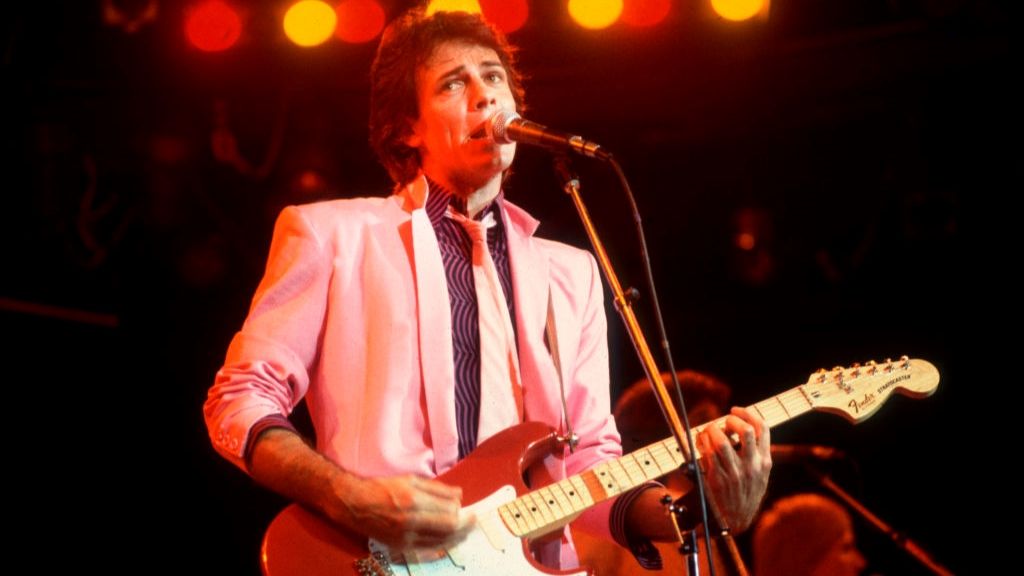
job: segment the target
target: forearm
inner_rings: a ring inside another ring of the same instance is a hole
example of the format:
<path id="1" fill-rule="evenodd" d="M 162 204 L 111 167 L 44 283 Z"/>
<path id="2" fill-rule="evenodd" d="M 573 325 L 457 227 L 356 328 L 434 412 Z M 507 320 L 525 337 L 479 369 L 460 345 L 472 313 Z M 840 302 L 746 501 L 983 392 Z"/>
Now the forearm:
<path id="1" fill-rule="evenodd" d="M 251 450 L 249 472 L 258 483 L 292 500 L 313 508 L 336 523 L 351 526 L 351 518 L 341 496 L 352 493 L 360 479 L 334 463 L 312 448 L 295 432 L 282 428 L 272 428 L 260 434 Z"/>
<path id="2" fill-rule="evenodd" d="M 266 431 L 257 438 L 251 454 L 250 474 L 261 484 L 289 498 L 319 511 L 330 521 L 399 549 L 445 547 L 461 541 L 476 523 L 472 514 L 460 515 L 461 489 L 434 480 L 408 475 L 383 478 L 364 478 L 345 470 L 308 446 L 297 433 L 286 429 L 274 428 Z"/>
<path id="3" fill-rule="evenodd" d="M 669 514 L 666 507 L 662 502 L 662 498 L 669 493 L 663 488 L 657 487 L 645 490 L 635 498 L 626 512 L 626 531 L 632 539 L 646 539 L 654 541 L 675 541 L 677 537 Z"/>

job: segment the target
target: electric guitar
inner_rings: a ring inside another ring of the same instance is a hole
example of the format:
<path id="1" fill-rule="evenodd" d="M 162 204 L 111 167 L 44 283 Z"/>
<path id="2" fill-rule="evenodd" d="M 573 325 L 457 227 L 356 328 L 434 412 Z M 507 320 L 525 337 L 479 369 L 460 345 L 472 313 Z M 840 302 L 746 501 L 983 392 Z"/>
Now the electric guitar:
<path id="1" fill-rule="evenodd" d="M 558 529 L 594 505 L 675 470 L 685 462 L 684 453 L 673 436 L 621 457 L 601 463 L 584 472 L 537 489 L 528 489 L 522 477 L 529 466 L 562 447 L 549 425 L 529 421 L 511 428 L 490 438 L 438 479 L 463 488 L 463 500 L 477 517 L 476 527 L 464 541 L 452 548 L 424 553 L 397 554 L 378 542 L 340 529 L 296 504 L 286 507 L 270 524 L 263 540 L 261 564 L 265 576 L 372 575 L 434 576 L 459 575 L 518 576 L 544 574 L 586 576 L 588 570 L 556 571 L 536 563 L 529 550 L 528 541 Z M 899 360 L 840 367 L 812 374 L 806 383 L 748 407 L 773 427 L 813 410 L 839 415 L 856 424 L 872 416 L 894 391 L 912 398 L 924 398 L 935 392 L 940 378 L 937 369 L 926 360 L 903 358 Z M 722 425 L 724 417 L 693 428 L 695 434 L 707 426 Z"/>

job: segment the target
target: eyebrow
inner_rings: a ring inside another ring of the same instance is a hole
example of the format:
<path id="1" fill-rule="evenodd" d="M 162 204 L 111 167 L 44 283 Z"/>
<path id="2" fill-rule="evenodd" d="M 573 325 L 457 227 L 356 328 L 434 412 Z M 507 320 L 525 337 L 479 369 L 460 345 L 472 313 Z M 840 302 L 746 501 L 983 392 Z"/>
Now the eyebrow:
<path id="1" fill-rule="evenodd" d="M 447 71 L 438 76 L 437 81 L 443 81 L 451 77 L 461 75 L 465 69 L 465 65 L 459 65 Z"/>
<path id="2" fill-rule="evenodd" d="M 457 76 L 461 74 L 465 71 L 465 65 L 459 65 L 438 76 L 438 81 L 443 81 L 454 76 Z M 489 69 L 498 68 L 504 69 L 503 64 L 499 61 L 486 60 L 486 61 L 481 62 L 481 68 Z"/>

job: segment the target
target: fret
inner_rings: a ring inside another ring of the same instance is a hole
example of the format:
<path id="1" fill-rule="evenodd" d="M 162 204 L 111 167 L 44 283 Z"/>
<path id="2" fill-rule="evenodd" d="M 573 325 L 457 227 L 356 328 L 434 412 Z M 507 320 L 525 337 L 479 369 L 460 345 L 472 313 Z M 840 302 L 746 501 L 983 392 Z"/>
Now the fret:
<path id="1" fill-rule="evenodd" d="M 785 405 L 782 401 L 780 396 L 775 396 L 774 399 L 779 405 L 783 410 L 788 418 L 790 418 L 790 416 L 789 411 Z"/>
<path id="2" fill-rule="evenodd" d="M 544 499 L 538 493 L 538 491 L 532 491 L 520 498 L 535 516 L 535 520 L 539 515 L 539 525 L 544 526 L 550 524 L 554 519 Z"/>
<path id="3" fill-rule="evenodd" d="M 555 518 L 560 519 L 571 516 L 573 511 L 559 491 L 551 489 L 553 485 L 543 487 L 538 491 L 544 499 L 552 514 Z"/>
<path id="4" fill-rule="evenodd" d="M 648 479 L 658 477 L 670 471 L 664 466 L 664 462 L 655 456 L 652 452 L 652 447 L 648 447 L 635 452 L 631 455 Z"/>
<path id="5" fill-rule="evenodd" d="M 509 530 L 518 536 L 522 536 L 529 531 L 525 521 L 515 508 L 515 503 L 513 502 L 499 506 L 499 513 Z"/>
<path id="6" fill-rule="evenodd" d="M 755 410 L 760 418 L 765 421 L 769 421 L 769 418 L 765 416 L 760 407 L 760 403 L 758 403 L 753 405 L 754 410 Z"/>
<path id="7" fill-rule="evenodd" d="M 586 505 L 581 497 L 569 480 L 562 480 L 552 485 L 553 489 L 557 489 L 557 491 L 560 495 L 560 499 L 565 502 L 566 507 L 574 513 L 580 512 L 581 510 L 585 509 Z"/>
<path id="8" fill-rule="evenodd" d="M 613 461 L 618 472 L 619 483 L 627 489 L 631 487 L 636 486 L 646 480 L 643 471 L 632 455 L 627 455 Z"/>
<path id="9" fill-rule="evenodd" d="M 528 533 L 537 529 L 539 524 L 536 515 L 530 511 L 530 507 L 524 502 L 522 498 L 518 498 L 511 503 L 519 517 L 522 521 L 526 528 L 525 532 Z"/>
<path id="10" fill-rule="evenodd" d="M 590 483 L 586 480 L 587 472 L 574 476 L 569 479 L 575 491 L 583 500 L 585 505 L 589 507 L 602 500 L 599 493 L 594 493 L 590 487 Z"/>
<path id="11" fill-rule="evenodd" d="M 596 480 L 608 497 L 617 495 L 619 491 L 612 475 L 608 469 L 608 463 L 605 462 L 593 468 L 593 473 Z"/>
<path id="12" fill-rule="evenodd" d="M 685 460 L 681 450 L 678 445 L 678 444 L 674 438 L 670 438 L 661 442 L 660 445 L 674 468 L 679 467 Z"/>

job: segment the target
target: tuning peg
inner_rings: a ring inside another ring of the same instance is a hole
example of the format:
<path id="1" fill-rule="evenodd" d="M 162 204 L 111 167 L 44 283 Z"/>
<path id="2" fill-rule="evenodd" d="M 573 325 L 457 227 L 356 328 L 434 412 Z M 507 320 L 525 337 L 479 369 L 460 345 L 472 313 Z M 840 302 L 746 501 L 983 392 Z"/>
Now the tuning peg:
<path id="1" fill-rule="evenodd" d="M 873 359 L 866 361 L 867 371 L 869 375 L 874 375 L 877 371 L 877 363 Z"/>
<path id="2" fill-rule="evenodd" d="M 844 375 L 844 368 L 841 366 L 836 366 L 832 369 L 831 374 L 834 378 L 836 386 L 845 392 L 849 393 L 851 390 L 850 386 L 845 382 Z"/>

